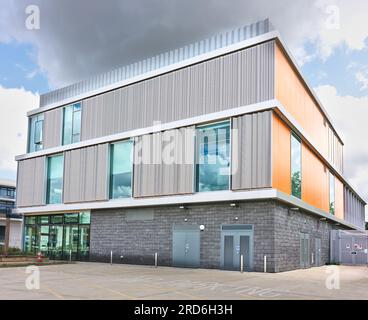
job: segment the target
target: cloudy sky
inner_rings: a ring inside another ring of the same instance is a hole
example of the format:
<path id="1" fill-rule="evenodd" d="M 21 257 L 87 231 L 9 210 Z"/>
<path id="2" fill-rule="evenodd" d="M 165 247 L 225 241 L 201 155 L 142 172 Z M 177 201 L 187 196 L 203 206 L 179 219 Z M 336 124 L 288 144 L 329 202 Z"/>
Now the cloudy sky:
<path id="1" fill-rule="evenodd" d="M 0 178 L 15 178 L 16 170 L 14 155 L 26 152 L 26 111 L 37 107 L 39 93 L 75 82 L 91 75 L 142 59 L 204 38 L 208 36 L 269 17 L 274 25 L 280 32 L 288 47 L 299 63 L 305 76 L 316 92 L 333 119 L 345 142 L 345 174 L 367 201 L 368 199 L 368 145 L 367 141 L 368 95 L 368 0 L 204 0 L 107 0 L 0 0 Z M 26 8 L 30 5 L 37 5 L 40 10 L 40 30 L 28 30 L 25 23 L 27 18 Z"/>

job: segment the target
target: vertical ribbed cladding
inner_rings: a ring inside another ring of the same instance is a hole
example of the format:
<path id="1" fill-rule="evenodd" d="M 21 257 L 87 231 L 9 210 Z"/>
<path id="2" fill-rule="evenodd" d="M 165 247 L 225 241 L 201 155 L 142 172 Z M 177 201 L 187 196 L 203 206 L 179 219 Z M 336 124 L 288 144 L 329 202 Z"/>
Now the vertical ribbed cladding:
<path id="1" fill-rule="evenodd" d="M 100 88 L 125 80 L 129 78 L 144 74 L 163 67 L 210 52 L 217 49 L 225 47 L 268 32 L 273 29 L 268 19 L 219 34 L 207 39 L 199 41 L 181 48 L 170 51 L 127 66 L 121 67 L 105 73 L 97 75 L 75 84 L 40 95 L 40 107 L 42 107 Z"/>
<path id="2" fill-rule="evenodd" d="M 53 147 L 58 146 L 61 144 L 62 137 L 61 139 L 62 131 L 62 126 L 63 108 L 57 108 L 44 113 L 44 124 L 43 145 L 44 149 Z"/>
<path id="3" fill-rule="evenodd" d="M 233 137 L 237 133 L 237 143 L 232 145 L 232 165 L 237 167 L 236 171 L 233 167 L 232 184 L 232 189 L 235 190 L 261 188 L 271 187 L 271 127 L 272 111 L 266 111 L 264 112 L 249 114 L 233 118 Z"/>
<path id="4" fill-rule="evenodd" d="M 72 150 L 65 152 L 64 190 L 63 191 L 64 203 L 108 200 L 107 191 L 107 178 L 108 174 L 107 170 L 108 166 L 108 144 L 102 144 L 85 148 Z"/>
<path id="5" fill-rule="evenodd" d="M 81 140 L 87 140 L 129 130 L 151 126 L 157 121 L 164 123 L 198 116 L 269 100 L 274 98 L 274 61 L 275 47 L 274 40 L 203 62 L 99 95 L 83 100 Z"/>
<path id="6" fill-rule="evenodd" d="M 344 220 L 345 220 L 361 228 L 365 229 L 365 207 L 363 203 L 362 202 L 352 190 L 346 186 L 344 188 Z"/>
<path id="7" fill-rule="evenodd" d="M 20 161 L 18 163 L 18 174 L 17 197 L 17 207 L 37 206 L 45 204 L 44 194 L 45 192 L 45 183 L 46 179 L 45 175 L 46 171 L 45 164 L 46 166 L 46 157 L 39 157 Z"/>
<path id="8" fill-rule="evenodd" d="M 134 187 L 133 197 L 144 197 L 168 195 L 183 194 L 194 193 L 194 187 L 194 127 L 188 127 L 161 132 L 140 136 L 135 138 L 134 161 Z M 172 163 L 165 162 L 164 151 L 172 142 L 175 145 Z M 143 148 L 136 148 L 140 146 Z"/>

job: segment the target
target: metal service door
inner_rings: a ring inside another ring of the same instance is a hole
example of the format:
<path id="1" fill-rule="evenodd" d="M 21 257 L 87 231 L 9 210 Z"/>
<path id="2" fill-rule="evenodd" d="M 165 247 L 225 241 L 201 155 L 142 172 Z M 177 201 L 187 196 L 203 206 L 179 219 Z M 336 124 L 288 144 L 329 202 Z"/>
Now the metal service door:
<path id="1" fill-rule="evenodd" d="M 353 263 L 356 264 L 367 264 L 367 255 L 365 251 L 367 248 L 367 241 L 366 237 L 353 237 L 353 247 L 354 253 L 352 257 L 353 257 Z"/>
<path id="2" fill-rule="evenodd" d="M 321 266 L 321 239 L 319 238 L 315 238 L 315 266 Z"/>
<path id="3" fill-rule="evenodd" d="M 174 266 L 187 267 L 199 267 L 200 263 L 200 233 L 199 226 L 174 226 L 173 231 L 173 241 L 172 258 L 172 262 Z"/>
<path id="4" fill-rule="evenodd" d="M 251 225 L 223 225 L 221 233 L 221 247 L 222 245 L 221 254 L 221 267 L 225 269 L 232 270 L 239 270 L 241 263 L 241 256 L 243 256 L 243 267 L 245 271 L 252 271 L 253 253 L 253 230 Z"/>
<path id="5" fill-rule="evenodd" d="M 309 239 L 309 234 L 303 233 L 301 233 L 300 236 L 300 264 L 301 268 L 306 268 L 310 267 L 310 263 L 309 256 L 310 252 Z"/>

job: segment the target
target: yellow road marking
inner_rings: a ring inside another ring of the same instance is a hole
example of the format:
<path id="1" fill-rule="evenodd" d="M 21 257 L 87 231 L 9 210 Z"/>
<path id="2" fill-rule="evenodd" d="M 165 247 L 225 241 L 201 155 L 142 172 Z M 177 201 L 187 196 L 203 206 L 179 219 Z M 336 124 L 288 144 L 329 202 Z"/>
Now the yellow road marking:
<path id="1" fill-rule="evenodd" d="M 53 295 L 59 299 L 63 300 L 65 299 L 62 295 L 58 293 L 54 290 L 48 287 L 49 286 L 42 285 L 42 287 L 43 287 Z"/>

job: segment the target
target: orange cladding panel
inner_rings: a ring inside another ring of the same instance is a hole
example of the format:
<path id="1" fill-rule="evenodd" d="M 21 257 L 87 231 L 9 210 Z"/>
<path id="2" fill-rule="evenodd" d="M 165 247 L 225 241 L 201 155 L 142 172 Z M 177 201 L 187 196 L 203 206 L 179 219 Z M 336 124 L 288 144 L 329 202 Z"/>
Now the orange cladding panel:
<path id="1" fill-rule="evenodd" d="M 277 189 L 287 194 L 291 194 L 291 151 L 290 143 L 291 135 L 291 131 L 289 127 L 273 112 L 273 137 L 272 156 L 273 162 L 272 166 L 273 170 L 272 179 L 272 186 Z"/>
<path id="2" fill-rule="evenodd" d="M 304 129 L 313 140 L 326 157 L 328 153 L 328 127 L 324 119 L 324 116 L 317 105 L 300 77 L 284 53 L 282 48 L 277 43 L 276 48 L 275 96 L 291 115 Z"/>
<path id="3" fill-rule="evenodd" d="M 302 144 L 302 200 L 309 204 L 322 210 L 329 213 L 329 172 L 328 170 L 317 156 L 304 144 Z"/>

